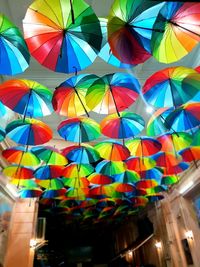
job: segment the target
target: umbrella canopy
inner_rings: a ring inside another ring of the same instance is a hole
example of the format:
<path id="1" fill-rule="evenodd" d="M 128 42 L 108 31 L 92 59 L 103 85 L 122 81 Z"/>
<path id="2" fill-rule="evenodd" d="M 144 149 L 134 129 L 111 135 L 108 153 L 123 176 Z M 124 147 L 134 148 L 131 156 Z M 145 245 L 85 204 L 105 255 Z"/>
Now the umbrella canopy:
<path id="1" fill-rule="evenodd" d="M 167 63 L 171 63 L 177 61 L 186 55 L 199 43 L 200 39 L 199 16 L 200 18 L 200 3 L 182 2 L 165 2 L 164 6 L 160 10 L 153 26 L 153 32 L 151 41 L 152 55 L 160 62 Z"/>
<path id="2" fill-rule="evenodd" d="M 142 92 L 145 99 L 148 103 L 158 108 L 165 107 L 176 107 L 181 105 L 185 103 L 191 99 L 199 92 L 200 82 L 200 74 L 193 69 L 184 67 L 171 67 L 159 71 L 155 73 L 147 79 L 143 87 Z"/>
<path id="3" fill-rule="evenodd" d="M 22 198 L 36 198 L 41 196 L 43 192 L 40 188 L 29 188 L 27 189 L 25 188 L 19 191 L 19 197 Z"/>
<path id="4" fill-rule="evenodd" d="M 74 178 L 62 178 L 62 182 L 64 183 L 64 187 L 65 186 L 76 188 L 88 188 L 89 184 L 89 180 L 88 182 L 87 178 L 83 177 L 79 178 L 78 177 Z"/>
<path id="5" fill-rule="evenodd" d="M 187 133 L 183 132 L 178 132 L 176 133 L 167 133 L 157 137 L 157 140 L 162 144 L 162 148 L 161 150 L 165 152 L 170 152 L 175 153 L 178 151 L 188 147 L 191 145 L 193 139 L 191 135 Z"/>
<path id="6" fill-rule="evenodd" d="M 121 61 L 128 64 L 138 64 L 142 63 L 150 57 L 150 42 L 152 31 L 153 25 L 161 5 L 155 6 L 155 2 L 151 1 L 127 0 L 115 0 L 111 8 L 108 18 L 108 39 L 111 49 L 112 53 Z"/>
<path id="7" fill-rule="evenodd" d="M 112 185 L 117 192 L 125 193 L 126 192 L 131 192 L 135 190 L 135 186 L 133 184 L 123 183 L 115 182 L 117 183 L 112 184 Z"/>
<path id="8" fill-rule="evenodd" d="M 177 165 L 165 168 L 164 169 L 164 176 L 175 175 L 180 173 L 183 172 L 188 169 L 190 165 L 186 163 L 182 162 Z"/>
<path id="9" fill-rule="evenodd" d="M 93 163 L 99 160 L 100 158 L 100 156 L 98 152 L 91 146 L 86 144 L 83 144 L 79 145 L 75 145 L 69 146 L 63 149 L 61 153 L 67 158 L 70 160 L 79 164 L 88 164 Z"/>
<path id="10" fill-rule="evenodd" d="M 42 196 L 43 199 L 47 198 L 45 199 L 52 198 L 57 198 L 62 196 L 68 191 L 64 188 L 62 188 L 57 190 L 51 189 L 48 190 L 47 188 L 43 193 Z"/>
<path id="11" fill-rule="evenodd" d="M 26 119 L 21 120 L 23 119 L 16 120 L 10 123 L 6 126 L 6 132 L 8 137 L 17 143 L 25 145 L 37 145 L 45 143 L 52 139 L 53 134 L 52 131 L 49 126 L 46 125 L 46 124 L 39 120 L 26 118 Z"/>
<path id="12" fill-rule="evenodd" d="M 113 180 L 111 176 L 100 174 L 102 173 L 97 173 L 93 172 L 95 173 L 90 174 L 87 178 L 90 183 L 93 184 L 104 185 L 112 183 Z"/>
<path id="13" fill-rule="evenodd" d="M 45 180 L 43 179 L 39 180 L 41 179 L 36 179 L 35 182 L 40 186 L 49 190 L 57 190 L 62 189 L 64 185 L 61 179 L 56 178 L 54 179 L 48 178 L 50 179 L 45 179 Z"/>
<path id="14" fill-rule="evenodd" d="M 160 167 L 170 168 L 171 167 L 177 165 L 182 161 L 182 157 L 181 157 L 177 155 L 176 156 L 172 153 L 166 152 L 160 152 L 152 156 L 152 160 L 153 158 L 156 162 L 156 165 Z"/>
<path id="15" fill-rule="evenodd" d="M 18 165 L 11 165 L 3 169 L 3 173 L 4 175 L 13 179 L 29 179 L 34 177 L 33 170 L 33 169 L 25 167 L 22 167 Z"/>
<path id="16" fill-rule="evenodd" d="M 200 146 L 200 130 L 198 127 L 197 132 L 196 130 L 194 134 L 193 132 L 192 139 L 193 139 L 191 145 L 192 146 Z"/>
<path id="17" fill-rule="evenodd" d="M 156 167 L 145 171 L 137 171 L 137 172 L 139 175 L 141 179 L 151 179 L 155 180 L 160 184 L 162 176 L 163 176 L 163 170 L 160 168 Z"/>
<path id="18" fill-rule="evenodd" d="M 136 196 L 138 197 L 134 197 L 130 199 L 131 201 L 135 208 L 136 207 L 145 207 L 148 202 L 150 202 L 147 200 L 149 199 L 143 196 Z"/>
<path id="19" fill-rule="evenodd" d="M 52 91 L 46 87 L 40 84 L 35 81 L 18 79 L 20 80 L 10 80 L 6 81 L 0 85 L 0 101 L 5 105 L 14 111 L 25 116 L 32 117 L 40 117 L 45 116 L 51 114 L 53 110 L 51 102 L 52 98 Z"/>
<path id="20" fill-rule="evenodd" d="M 70 118 L 60 123 L 58 127 L 58 132 L 62 138 L 66 139 L 65 140 L 79 143 L 84 142 L 88 142 L 97 139 L 100 135 L 100 128 L 98 123 L 91 119 L 83 117 L 76 117 L 74 118 Z"/>
<path id="21" fill-rule="evenodd" d="M 132 64 L 128 64 L 124 63 L 118 59 L 118 58 L 114 56 L 112 52 L 109 44 L 108 41 L 107 24 L 108 20 L 105 18 L 99 18 L 101 27 L 101 29 L 103 37 L 101 48 L 100 52 L 99 52 L 98 56 L 102 59 L 107 63 L 119 68 L 126 68 L 124 69 L 132 68 L 136 65 Z"/>
<path id="22" fill-rule="evenodd" d="M 112 161 L 122 161 L 126 159 L 130 156 L 130 153 L 128 149 L 120 143 L 116 141 L 112 140 L 106 140 L 103 142 L 101 142 L 97 144 L 94 146 L 95 150 L 99 153 L 102 158 Z"/>
<path id="23" fill-rule="evenodd" d="M 91 74 L 80 74 L 82 75 L 77 75 L 70 78 L 58 86 L 54 92 L 52 102 L 54 110 L 60 115 L 71 117 L 74 117 L 86 114 L 89 116 L 88 112 L 90 111 L 90 110 L 86 104 L 85 98 L 88 88 L 92 85 L 94 81 L 98 79 L 97 75 Z"/>
<path id="24" fill-rule="evenodd" d="M 95 169 L 97 173 L 102 173 L 100 174 L 111 176 L 117 174 L 119 174 L 124 172 L 126 168 L 126 166 L 124 162 L 116 161 L 112 161 L 104 160 L 102 161 L 96 165 Z"/>
<path id="25" fill-rule="evenodd" d="M 100 22 L 90 6 L 82 0 L 64 1 L 56 0 L 52 2 L 48 2 L 41 0 L 35 1 L 29 6 L 23 21 L 24 35 L 31 54 L 42 65 L 54 71 L 58 72 L 69 73 L 81 70 L 92 64 L 101 48 L 102 36 L 100 26 Z"/>
<path id="26" fill-rule="evenodd" d="M 45 165 L 59 165 L 61 166 L 66 165 L 68 164 L 68 160 L 61 154 L 59 150 L 54 147 L 50 146 L 36 146 L 38 147 L 34 147 L 31 149 L 33 153 L 39 157 L 42 160 L 47 164 Z"/>
<path id="27" fill-rule="evenodd" d="M 68 178 L 70 178 L 85 177 L 89 175 L 93 172 L 94 168 L 91 165 L 87 164 L 80 164 L 72 163 L 70 164 L 63 169 L 63 171 L 62 176 Z"/>
<path id="28" fill-rule="evenodd" d="M 113 114 L 111 113 L 122 111 L 127 108 L 135 102 L 139 95 L 140 87 L 138 80 L 134 76 L 127 73 L 114 73 L 112 74 L 108 74 L 98 79 L 88 88 L 86 96 L 86 103 L 89 108 L 94 111 L 101 114 Z"/>
<path id="29" fill-rule="evenodd" d="M 135 182 L 135 186 L 139 189 L 146 189 L 153 188 L 159 184 L 153 179 L 146 179 L 142 180 L 142 179 L 136 183 Z"/>
<path id="30" fill-rule="evenodd" d="M 3 129 L 0 125 L 0 141 L 1 143 L 4 139 L 6 135 L 5 129 Z"/>
<path id="31" fill-rule="evenodd" d="M 60 177 L 62 176 L 63 168 L 62 166 L 56 165 L 45 165 L 47 166 L 42 166 L 38 168 L 34 171 L 34 177 L 40 180 L 45 180 L 47 179 Z"/>
<path id="32" fill-rule="evenodd" d="M 40 159 L 30 151 L 27 148 L 20 146 L 16 147 L 12 147 L 7 149 L 2 152 L 2 155 L 8 162 L 17 164 L 25 166 L 35 166 L 39 165 L 40 161 Z"/>
<path id="33" fill-rule="evenodd" d="M 166 127 L 171 127 L 176 131 L 186 131 L 191 130 L 192 133 L 192 128 L 196 127 L 200 125 L 200 103 L 186 103 L 175 110 L 168 115 L 165 123 Z"/>
<path id="34" fill-rule="evenodd" d="M 149 136 L 155 136 L 165 133 L 163 132 L 168 132 L 169 130 L 165 125 L 166 117 L 175 109 L 173 108 L 161 108 L 152 114 L 152 115 L 149 120 L 147 124 L 146 130 L 146 134 Z"/>
<path id="35" fill-rule="evenodd" d="M 139 156 L 137 157 L 149 156 L 151 155 L 159 152 L 162 146 L 160 142 L 155 139 L 147 137 L 141 137 L 137 138 L 131 139 L 125 142 L 126 147 L 129 149 L 131 156 Z"/>
<path id="36" fill-rule="evenodd" d="M 133 157 L 129 157 L 126 161 L 127 168 L 130 170 L 137 171 L 135 172 L 141 171 L 139 172 L 144 171 L 154 168 L 156 166 L 156 162 L 152 158 L 146 157 L 135 157 L 131 156 Z"/>
<path id="37" fill-rule="evenodd" d="M 162 184 L 167 186 L 172 185 L 178 182 L 179 182 L 180 178 L 179 176 L 175 175 L 172 175 L 168 176 L 163 176 L 161 181 L 161 185 Z"/>
<path id="38" fill-rule="evenodd" d="M 126 111 L 118 113 L 112 114 L 103 119 L 100 124 L 101 130 L 101 131 L 104 135 L 109 137 L 112 138 L 122 139 L 126 138 L 133 137 L 138 134 L 142 131 L 145 125 L 145 123 L 142 117 L 137 114 L 130 112 L 124 112 Z"/>
<path id="39" fill-rule="evenodd" d="M 122 173 L 114 175 L 113 176 L 114 181 L 118 183 L 126 183 L 126 184 L 130 183 L 134 183 L 138 181 L 139 179 L 140 181 L 140 177 L 138 173 L 134 171 L 128 170 L 127 170 Z"/>
<path id="40" fill-rule="evenodd" d="M 18 74 L 23 72 L 27 69 L 29 65 L 30 55 L 26 44 L 21 33 L 17 27 L 3 14 L 0 14 L 0 52 L 1 50 L 0 57 L 0 74 L 5 75 L 13 75 Z"/>
<path id="41" fill-rule="evenodd" d="M 195 161 L 200 159 L 200 147 L 189 147 L 184 149 L 180 151 L 179 150 L 179 154 L 182 156 L 183 160 L 183 161 L 188 162 L 192 162 L 192 161 L 196 162 Z"/>
<path id="42" fill-rule="evenodd" d="M 5 106 L 1 101 L 0 103 L 0 117 L 2 117 L 6 115 L 7 111 L 6 107 Z"/>
<path id="43" fill-rule="evenodd" d="M 69 199 L 70 198 L 78 200 L 84 200 L 86 199 L 86 195 L 89 193 L 89 189 L 87 188 L 69 188 L 67 191 L 66 195 Z"/>

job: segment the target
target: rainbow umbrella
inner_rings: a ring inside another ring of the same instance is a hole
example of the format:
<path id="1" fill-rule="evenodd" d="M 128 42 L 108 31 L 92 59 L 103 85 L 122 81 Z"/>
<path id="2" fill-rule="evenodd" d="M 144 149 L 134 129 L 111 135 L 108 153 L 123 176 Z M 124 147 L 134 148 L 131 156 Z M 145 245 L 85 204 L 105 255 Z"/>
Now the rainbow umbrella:
<path id="1" fill-rule="evenodd" d="M 145 125 L 145 123 L 142 117 L 137 114 L 131 112 L 127 112 L 122 112 L 109 115 L 101 121 L 100 125 L 102 134 L 111 138 L 115 138 L 119 139 L 122 138 L 122 139 L 136 136 L 138 134 L 142 131 Z"/>
<path id="2" fill-rule="evenodd" d="M 89 189 L 87 188 L 72 188 L 72 187 L 68 189 L 66 195 L 69 199 L 70 198 L 78 200 L 84 200 L 86 199 L 86 195 L 90 194 L 89 193 Z"/>
<path id="3" fill-rule="evenodd" d="M 192 142 L 192 137 L 190 134 L 183 132 L 179 132 L 175 133 L 167 133 L 157 137 L 157 140 L 162 144 L 162 148 L 161 150 L 165 152 L 171 152 L 176 154 L 176 152 L 190 146 Z"/>
<path id="4" fill-rule="evenodd" d="M 51 114 L 53 110 L 51 102 L 53 94 L 51 90 L 35 81 L 22 79 L 17 80 L 10 80 L 6 81 L 0 85 L 0 101 L 6 106 L 18 113 L 24 115 L 24 117 L 28 116 L 29 117 L 39 117 L 46 116 Z"/>
<path id="5" fill-rule="evenodd" d="M 133 197 L 129 200 L 131 201 L 133 206 L 136 207 L 145 207 L 149 201 L 147 200 L 149 199 L 143 196 L 136 196 L 138 197 Z"/>
<path id="6" fill-rule="evenodd" d="M 35 166 L 39 165 L 40 161 L 40 159 L 29 150 L 25 147 L 21 146 L 16 146 L 18 147 L 13 147 L 6 149 L 3 152 L 2 150 L 2 155 L 8 162 L 13 163 L 20 165 L 27 166 Z"/>
<path id="7" fill-rule="evenodd" d="M 74 117 L 86 114 L 89 117 L 88 113 L 90 110 L 86 104 L 85 97 L 88 89 L 98 78 L 96 75 L 92 74 L 80 74 L 82 75 L 77 75 L 70 78 L 58 86 L 54 92 L 52 101 L 53 107 L 56 113 L 60 115 L 71 117 Z"/>
<path id="8" fill-rule="evenodd" d="M 159 108 L 164 107 L 176 107 L 181 105 L 185 103 L 191 99 L 199 92 L 200 82 L 200 74 L 193 69 L 184 67 L 169 67 L 171 68 L 162 69 L 155 73 L 147 79 L 143 87 L 142 92 L 145 100 L 150 104 L 154 106 Z"/>
<path id="9" fill-rule="evenodd" d="M 112 140 L 106 140 L 104 141 L 99 143 L 94 146 L 95 150 L 100 154 L 101 158 L 103 158 L 112 161 L 122 161 L 126 159 L 130 156 L 130 153 L 128 149 L 120 143 L 116 141 Z"/>
<path id="10" fill-rule="evenodd" d="M 126 109 L 136 101 L 139 95 L 140 85 L 138 81 L 134 76 L 127 73 L 115 73 L 111 74 L 108 74 L 96 80 L 88 89 L 86 95 L 86 103 L 89 108 L 99 114 L 113 114 L 111 113 L 122 111 Z"/>
<path id="11" fill-rule="evenodd" d="M 87 178 L 90 183 L 93 184 L 103 185 L 112 183 L 113 180 L 111 176 L 100 174 L 102 173 L 97 173 L 93 172 L 95 173 L 90 174 Z"/>
<path id="12" fill-rule="evenodd" d="M 68 163 L 67 159 L 61 154 L 59 150 L 54 147 L 50 146 L 36 146 L 38 147 L 33 147 L 31 150 L 34 154 L 46 163 L 46 165 L 57 165 L 61 166 L 69 164 Z"/>
<path id="13" fill-rule="evenodd" d="M 61 153 L 67 158 L 72 161 L 79 164 L 88 164 L 93 163 L 99 160 L 100 159 L 100 155 L 99 154 L 92 146 L 86 144 L 83 144 L 79 145 L 75 145 L 69 146 L 63 149 Z"/>
<path id="14" fill-rule="evenodd" d="M 19 191 L 19 197 L 22 198 L 36 198 L 41 196 L 43 192 L 40 188 L 27 188 L 29 189 L 24 188 L 23 189 Z"/>
<path id="15" fill-rule="evenodd" d="M 62 196 L 68 191 L 64 188 L 62 188 L 57 190 L 51 189 L 47 190 L 49 189 L 44 190 L 44 191 L 41 197 L 44 199 L 53 198 L 57 198 Z"/>
<path id="16" fill-rule="evenodd" d="M 192 141 L 191 146 L 200 146 L 200 131 L 199 126 L 196 132 L 195 130 L 195 134 L 194 132 L 192 136 Z"/>
<path id="17" fill-rule="evenodd" d="M 116 204 L 116 199 L 110 198 L 104 198 L 97 200 L 96 206 L 102 208 L 110 206 L 113 206 L 113 208 Z"/>
<path id="18" fill-rule="evenodd" d="M 124 183 L 128 184 L 129 183 L 133 183 L 137 182 L 140 178 L 139 174 L 137 172 L 129 170 L 127 170 L 122 173 L 114 175 L 113 176 L 114 181 L 118 183 Z"/>
<path id="19" fill-rule="evenodd" d="M 39 180 L 41 179 L 36 179 L 35 182 L 40 186 L 49 190 L 57 190 L 62 189 L 64 185 L 61 179 L 57 178 L 50 178 L 48 179 L 43 180 L 45 179 L 43 179 Z"/>
<path id="20" fill-rule="evenodd" d="M 126 167 L 125 163 L 123 162 L 117 161 L 113 161 L 103 160 L 96 165 L 95 170 L 97 173 L 101 173 L 101 174 L 110 176 L 122 173 L 125 171 Z"/>
<path id="21" fill-rule="evenodd" d="M 24 35 L 31 54 L 40 64 L 56 72 L 70 73 L 76 71 L 82 70 L 92 64 L 101 48 L 102 36 L 100 27 L 100 23 L 92 8 L 82 0 L 64 1 L 56 0 L 52 2 L 48 2 L 41 0 L 37 0 L 30 5 L 23 21 Z"/>
<path id="22" fill-rule="evenodd" d="M 173 166 L 172 166 L 165 168 L 164 169 L 164 176 L 175 175 L 179 173 L 183 172 L 188 169 L 190 165 L 186 163 L 182 162 L 177 165 Z"/>
<path id="23" fill-rule="evenodd" d="M 186 55 L 199 43 L 200 39 L 199 19 L 200 15 L 200 3 L 182 2 L 165 2 L 164 6 L 160 10 L 153 26 L 153 31 L 151 41 L 152 55 L 160 62 L 167 63 L 171 63 L 177 61 Z"/>
<path id="24" fill-rule="evenodd" d="M 156 136 L 164 133 L 169 131 L 168 127 L 165 126 L 166 118 L 174 109 L 175 108 L 161 108 L 152 114 L 152 115 L 149 120 L 147 124 L 146 130 L 146 134 L 149 136 Z M 172 130 L 173 131 L 174 130 L 169 127 L 171 131 Z"/>
<path id="25" fill-rule="evenodd" d="M 89 184 L 89 180 L 88 182 L 87 178 L 83 177 L 78 177 L 74 178 L 62 178 L 62 181 L 65 187 L 66 186 L 76 188 L 88 188 Z"/>
<path id="26" fill-rule="evenodd" d="M 200 125 L 200 103 L 186 103 L 178 108 L 172 112 L 166 117 L 166 121 L 165 123 L 166 127 L 172 127 L 176 132 L 192 130 L 191 131 L 192 134 L 193 132 L 192 128 L 197 127 Z"/>
<path id="27" fill-rule="evenodd" d="M 169 168 L 169 167 L 177 165 L 182 161 L 182 157 L 179 155 L 174 155 L 173 153 L 165 152 L 160 152 L 152 156 L 152 160 L 153 158 L 156 162 L 156 165 L 159 167 Z"/>
<path id="28" fill-rule="evenodd" d="M 99 52 L 98 56 L 102 59 L 107 63 L 119 68 L 123 68 L 127 69 L 132 68 L 136 65 L 133 64 L 128 64 L 124 63 L 118 59 L 118 58 L 114 56 L 111 50 L 110 46 L 108 42 L 107 25 L 107 21 L 109 21 L 105 18 L 99 18 L 101 27 L 101 29 L 103 37 L 101 48 L 100 52 Z"/>
<path id="29" fill-rule="evenodd" d="M 156 162 L 152 158 L 146 157 L 136 157 L 130 156 L 132 157 L 129 157 L 126 161 L 127 168 L 130 170 L 137 171 L 135 172 L 140 171 L 144 171 L 149 170 L 155 167 L 156 166 Z"/>
<path id="30" fill-rule="evenodd" d="M 100 131 L 99 124 L 93 120 L 88 118 L 82 117 L 76 117 L 74 118 L 70 118 L 60 123 L 58 127 L 58 132 L 62 138 L 66 139 L 65 140 L 79 143 L 79 144 L 83 142 L 88 142 L 97 139 L 100 135 Z"/>
<path id="31" fill-rule="evenodd" d="M 0 52 L 1 50 L 0 57 L 0 74 L 5 75 L 13 75 L 18 74 L 23 72 L 27 69 L 29 65 L 30 55 L 26 44 L 20 31 L 4 14 L 0 14 Z"/>
<path id="32" fill-rule="evenodd" d="M 102 209 L 99 214 L 98 219 L 99 220 L 105 219 L 106 218 L 110 216 L 115 212 L 115 208 L 113 207 L 106 207 Z"/>
<path id="33" fill-rule="evenodd" d="M 6 116 L 4 115 L 7 113 L 7 109 L 6 108 L 3 104 L 4 103 L 0 102 L 0 117 Z"/>
<path id="34" fill-rule="evenodd" d="M 162 146 L 160 142 L 155 139 L 147 137 L 141 137 L 137 138 L 131 139 L 125 142 L 125 146 L 129 149 L 131 156 L 139 156 L 137 157 L 149 156 L 153 154 L 155 154 L 160 151 L 161 147 Z"/>
<path id="35" fill-rule="evenodd" d="M 16 120 L 10 123 L 6 126 L 6 132 L 8 137 L 17 143 L 25 145 L 37 145 L 45 143 L 52 139 L 52 135 L 53 135 L 52 131 L 49 126 L 48 126 L 44 123 L 41 121 L 34 119 L 27 118 L 22 120 L 23 119 Z"/>
<path id="36" fill-rule="evenodd" d="M 63 169 L 63 171 L 62 176 L 66 178 L 77 178 L 85 177 L 89 175 L 93 172 L 94 168 L 93 169 L 92 165 L 86 164 L 81 164 L 71 163 Z"/>
<path id="37" fill-rule="evenodd" d="M 111 8 L 108 18 L 108 39 L 112 52 L 119 60 L 128 64 L 138 64 L 142 63 L 150 57 L 150 40 L 151 38 L 153 25 L 157 15 L 162 5 L 155 6 L 156 3 L 152 1 L 136 0 L 115 0 Z"/>
<path id="38" fill-rule="evenodd" d="M 4 139 L 6 135 L 6 133 L 4 129 L 0 126 L 0 141 L 1 143 Z"/>
<path id="39" fill-rule="evenodd" d="M 12 179 L 10 182 L 10 183 L 15 185 L 19 187 L 20 188 L 28 188 L 26 189 L 31 188 L 29 189 L 33 188 L 37 188 L 38 186 L 38 184 L 36 184 L 35 180 L 31 179 Z"/>
<path id="40" fill-rule="evenodd" d="M 135 186 L 131 184 L 127 183 L 123 183 L 115 182 L 117 183 L 113 183 L 112 185 L 117 192 L 123 193 L 127 192 L 131 192 L 135 190 Z"/>
<path id="41" fill-rule="evenodd" d="M 175 175 L 169 175 L 171 176 L 167 175 L 169 176 L 163 176 L 161 181 L 161 185 L 162 184 L 167 186 L 172 185 L 178 182 L 179 182 L 180 178 L 179 176 Z"/>
<path id="42" fill-rule="evenodd" d="M 141 179 L 152 179 L 156 180 L 159 184 L 163 175 L 163 170 L 160 168 L 156 167 L 145 171 L 137 171 L 137 172 Z"/>
<path id="43" fill-rule="evenodd" d="M 183 159 L 183 161 L 188 162 L 192 162 L 192 160 L 197 168 L 197 164 L 196 161 L 200 159 L 200 147 L 196 147 L 198 146 L 194 147 L 189 147 L 184 149 L 180 151 L 179 152 L 179 153 Z"/>
<path id="44" fill-rule="evenodd" d="M 17 165 L 10 165 L 3 169 L 2 173 L 6 176 L 11 178 L 14 179 L 29 179 L 34 177 L 33 170 L 34 169 L 24 167 Z"/>
<path id="45" fill-rule="evenodd" d="M 62 166 L 58 165 L 45 165 L 47 166 L 42 166 L 38 168 L 34 171 L 34 177 L 40 180 L 45 180 L 51 178 L 55 178 L 60 177 L 62 176 L 63 168 Z"/>
<path id="46" fill-rule="evenodd" d="M 157 186 L 149 188 L 146 189 L 147 194 L 146 195 L 147 197 L 157 194 L 164 192 L 168 189 L 168 187 L 164 185 L 157 185 Z"/>
<path id="47" fill-rule="evenodd" d="M 139 189 L 146 189 L 144 190 L 151 188 L 152 188 L 158 185 L 157 181 L 156 181 L 153 179 L 146 179 L 142 180 L 141 178 L 141 180 L 135 183 L 136 188 Z"/>
<path id="48" fill-rule="evenodd" d="M 164 196 L 161 194 L 157 193 L 154 193 L 147 195 L 147 197 L 149 201 L 149 203 L 151 203 L 162 200 L 163 198 L 164 200 Z"/>

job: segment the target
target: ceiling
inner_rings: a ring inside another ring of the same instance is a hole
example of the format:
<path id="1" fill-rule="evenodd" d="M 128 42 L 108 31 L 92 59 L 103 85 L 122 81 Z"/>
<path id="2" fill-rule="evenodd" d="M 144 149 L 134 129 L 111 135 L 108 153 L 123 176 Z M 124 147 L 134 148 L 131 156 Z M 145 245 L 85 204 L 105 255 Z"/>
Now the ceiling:
<path id="1" fill-rule="evenodd" d="M 159 63 L 152 57 L 147 61 L 143 64 L 141 64 L 128 71 L 136 76 L 139 80 L 142 85 L 148 77 L 153 73 L 158 70 L 169 66 L 176 65 L 181 65 L 189 67 L 195 67 L 200 65 L 200 46 L 197 46 L 190 54 L 180 61 L 175 64 L 168 65 Z M 34 80 L 52 89 L 56 87 L 62 82 L 73 75 L 62 74 L 53 72 L 49 70 L 42 66 L 32 58 L 31 60 L 30 67 L 22 74 L 17 76 L 17 78 L 23 78 L 27 79 Z M 25 15 L 27 8 L 31 4 L 32 0 L 0 0 L 1 12 L 8 16 L 18 27 L 22 29 L 22 21 Z M 98 57 L 93 64 L 89 68 L 79 73 L 93 73 L 101 76 L 108 73 L 119 72 L 126 72 L 127 70 L 116 68 L 106 63 Z M 86 0 L 87 3 L 91 5 L 96 13 L 98 17 L 106 17 L 112 4 L 115 0 Z M 54 113 L 50 116 L 45 117 L 43 120 L 49 125 L 50 125 L 54 132 L 54 140 L 50 143 L 55 143 L 59 146 L 65 146 L 66 142 L 62 141 L 56 131 L 58 125 L 64 118 Z M 147 121 L 150 115 L 145 112 L 143 100 L 139 99 L 129 110 L 139 114 Z M 91 113 L 91 118 L 95 119 L 99 123 L 104 116 L 95 113 Z M 1 81 L 12 78 L 7 76 L 1 77 Z M 141 134 L 145 134 L 144 132 Z"/>

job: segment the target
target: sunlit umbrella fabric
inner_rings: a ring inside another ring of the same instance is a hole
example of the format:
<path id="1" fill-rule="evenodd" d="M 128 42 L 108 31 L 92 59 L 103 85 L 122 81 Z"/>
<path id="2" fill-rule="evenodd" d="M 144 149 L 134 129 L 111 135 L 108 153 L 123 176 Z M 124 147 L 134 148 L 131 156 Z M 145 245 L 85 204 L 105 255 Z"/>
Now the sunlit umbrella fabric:
<path id="1" fill-rule="evenodd" d="M 62 178 L 62 183 L 63 181 L 64 186 L 66 186 L 74 188 L 88 188 L 89 184 L 90 184 L 88 180 L 86 179 L 88 178 L 83 177 L 79 178 L 77 177 L 75 178 Z"/>
<path id="2" fill-rule="evenodd" d="M 181 155 L 174 155 L 173 153 L 165 152 L 160 152 L 152 156 L 152 160 L 153 158 L 156 162 L 156 165 L 160 167 L 170 168 L 171 167 L 177 165 L 182 161 L 182 157 L 179 156 Z"/>
<path id="3" fill-rule="evenodd" d="M 3 169 L 3 173 L 4 175 L 13 179 L 29 179 L 34 177 L 33 170 L 33 169 L 25 167 L 24 167 L 17 165 L 10 165 Z"/>
<path id="4" fill-rule="evenodd" d="M 186 162 L 190 162 L 194 161 L 195 162 L 196 160 L 200 160 L 200 147 L 189 147 L 184 149 L 180 151 L 179 152 L 179 153 L 182 157 L 184 159 L 182 160 Z"/>
<path id="5" fill-rule="evenodd" d="M 17 27 L 3 14 L 0 14 L 0 52 L 1 50 L 0 57 L 0 74 L 5 75 L 13 75 L 18 74 L 23 72 L 27 69 L 29 65 L 30 55 L 26 44 L 21 33 Z"/>
<path id="6" fill-rule="evenodd" d="M 134 171 L 128 170 L 127 170 L 122 173 L 114 175 L 113 176 L 114 181 L 118 183 L 134 183 L 138 181 L 139 179 L 140 181 L 140 177 L 138 173 Z"/>
<path id="7" fill-rule="evenodd" d="M 95 173 L 90 174 L 87 178 L 90 183 L 93 184 L 103 185 L 112 183 L 113 182 L 113 178 L 112 177 L 107 175 L 102 175 L 104 174 L 93 172 Z"/>
<path id="8" fill-rule="evenodd" d="M 57 0 L 49 2 L 41 0 L 37 0 L 30 5 L 23 21 L 24 35 L 31 54 L 39 63 L 52 70 L 58 72 L 69 73 L 81 70 L 92 64 L 101 48 L 102 36 L 100 26 L 100 22 L 90 6 L 82 0 L 74 0 L 70 6 L 70 1 L 63 1 Z"/>
<path id="9" fill-rule="evenodd" d="M 166 2 L 159 12 L 155 22 L 153 26 L 153 32 L 151 41 L 152 55 L 160 62 L 167 63 L 171 63 L 177 61 L 186 55 L 199 43 L 200 39 L 199 17 L 200 15 L 200 3 L 182 2 Z"/>
<path id="10" fill-rule="evenodd" d="M 168 167 L 169 168 L 164 168 L 164 175 L 166 176 L 179 174 L 179 173 L 183 172 L 188 169 L 190 165 L 186 163 L 182 162 L 178 164 L 179 165 Z"/>
<path id="11" fill-rule="evenodd" d="M 37 184 L 43 188 L 45 188 L 49 190 L 58 190 L 63 188 L 64 184 L 62 180 L 58 178 L 51 178 L 47 179 L 37 179 L 35 180 Z"/>
<path id="12" fill-rule="evenodd" d="M 23 119 L 16 120 L 10 123 L 6 126 L 6 132 L 8 137 L 17 143 L 25 145 L 37 145 L 45 143 L 52 139 L 52 135 L 53 135 L 52 131 L 49 126 L 46 125 L 46 124 L 39 120 L 26 118 L 27 119 L 21 120 Z"/>
<path id="13" fill-rule="evenodd" d="M 119 174 L 124 172 L 126 168 L 126 166 L 124 162 L 116 161 L 112 161 L 104 160 L 102 161 L 96 165 L 95 169 L 97 173 L 102 173 L 100 174 L 111 176 L 117 174 Z"/>
<path id="14" fill-rule="evenodd" d="M 0 101 L 5 105 L 14 111 L 25 116 L 30 117 L 41 117 L 46 116 L 51 114 L 53 110 L 51 102 L 53 94 L 51 90 L 46 87 L 35 81 L 22 79 L 16 80 L 10 80 L 6 81 L 0 85 Z"/>
<path id="15" fill-rule="evenodd" d="M 107 74 L 102 77 L 98 79 L 88 88 L 86 96 L 86 103 L 89 108 L 94 111 L 101 114 L 109 114 L 117 112 L 126 109 L 135 102 L 139 95 L 140 85 L 137 79 L 133 75 L 126 73 L 114 73 L 112 74 Z"/>
<path id="16" fill-rule="evenodd" d="M 94 169 L 92 166 L 93 165 L 85 164 L 81 164 L 71 163 L 63 169 L 62 177 L 70 178 L 85 177 L 92 173 Z"/>
<path id="17" fill-rule="evenodd" d="M 47 166 L 42 166 L 37 168 L 34 172 L 34 177 L 41 180 L 45 180 L 47 179 L 60 177 L 62 176 L 63 168 L 62 166 L 56 165 L 45 165 Z"/>
<path id="18" fill-rule="evenodd" d="M 40 188 L 27 188 L 29 189 L 24 188 L 23 189 L 19 191 L 19 194 L 20 198 L 36 198 L 41 196 L 43 192 Z"/>
<path id="19" fill-rule="evenodd" d="M 79 143 L 84 142 L 88 142 L 97 139 L 100 135 L 100 128 L 98 123 L 93 120 L 89 118 L 83 117 L 76 117 L 74 118 L 70 118 L 60 123 L 58 127 L 58 132 L 62 138 L 66 139 L 65 140 Z"/>
<path id="20" fill-rule="evenodd" d="M 137 171 L 135 172 L 140 171 L 144 171 L 154 168 L 156 165 L 156 163 L 152 158 L 148 157 L 136 157 L 130 156 L 132 157 L 129 157 L 126 161 L 127 168 L 130 170 Z"/>

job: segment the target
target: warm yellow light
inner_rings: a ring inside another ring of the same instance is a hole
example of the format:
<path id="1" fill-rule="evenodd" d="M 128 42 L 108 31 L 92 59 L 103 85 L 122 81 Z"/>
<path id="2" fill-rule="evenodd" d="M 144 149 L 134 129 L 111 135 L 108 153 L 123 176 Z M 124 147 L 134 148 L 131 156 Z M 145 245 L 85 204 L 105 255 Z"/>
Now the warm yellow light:
<path id="1" fill-rule="evenodd" d="M 185 232 L 185 235 L 187 239 L 193 239 L 193 232 L 190 230 L 189 230 Z"/>
<path id="2" fill-rule="evenodd" d="M 162 247 L 162 246 L 161 242 L 156 241 L 155 246 L 157 249 L 161 249 Z"/>
<path id="3" fill-rule="evenodd" d="M 31 239 L 30 242 L 30 246 L 31 248 L 35 248 L 37 244 L 37 241 L 35 239 Z"/>

